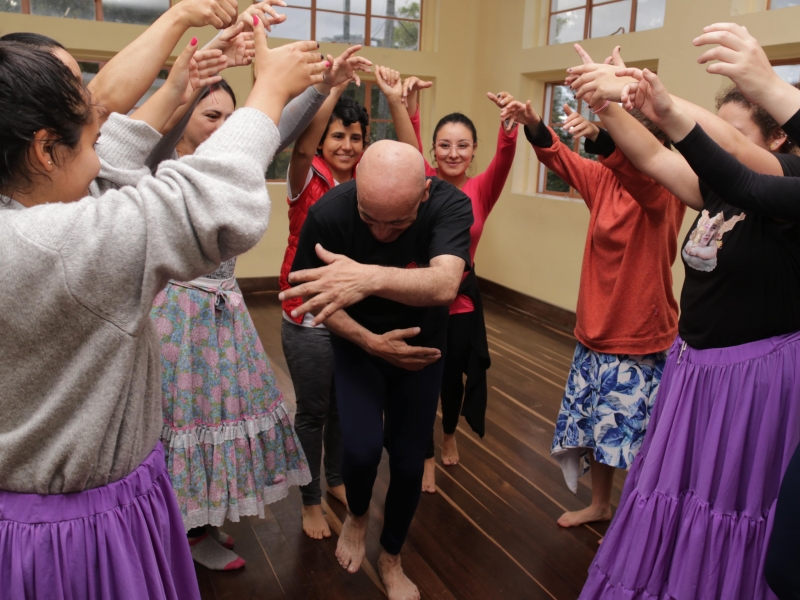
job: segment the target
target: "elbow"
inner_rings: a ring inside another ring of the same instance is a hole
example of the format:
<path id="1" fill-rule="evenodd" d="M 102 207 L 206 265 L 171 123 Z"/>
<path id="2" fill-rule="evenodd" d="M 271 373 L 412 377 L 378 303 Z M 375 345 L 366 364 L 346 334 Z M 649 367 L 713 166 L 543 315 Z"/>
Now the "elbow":
<path id="1" fill-rule="evenodd" d="M 460 278 L 454 282 L 448 282 L 440 288 L 437 299 L 436 305 L 441 306 L 450 306 L 456 299 L 460 285 Z"/>

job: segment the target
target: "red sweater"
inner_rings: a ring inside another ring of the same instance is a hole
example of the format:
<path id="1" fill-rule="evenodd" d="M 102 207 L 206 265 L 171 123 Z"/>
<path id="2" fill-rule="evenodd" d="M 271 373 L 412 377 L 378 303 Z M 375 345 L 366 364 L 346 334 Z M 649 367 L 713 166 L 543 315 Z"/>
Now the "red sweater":
<path id="1" fill-rule="evenodd" d="M 563 144 L 552 130 L 553 144 L 550 148 L 533 147 L 539 160 L 580 193 L 591 213 L 582 266 L 575 333 L 576 338 L 591 350 L 611 354 L 644 354 L 662 351 L 669 347 L 677 336 L 678 306 L 673 294 L 671 266 L 677 257 L 677 239 L 686 208 L 677 198 L 652 179 L 638 171 L 618 149 L 599 163 L 582 157 Z"/>
<path id="2" fill-rule="evenodd" d="M 483 231 L 485 223 L 491 211 L 501 194 L 512 166 L 515 154 L 518 128 L 507 134 L 501 124 L 497 142 L 496 153 L 490 164 L 484 172 L 467 180 L 461 190 L 471 199 L 474 217 L 474 222 L 470 231 L 471 237 L 470 254 L 473 265 L 477 247 Z M 469 297 L 459 294 L 450 307 L 450 314 L 468 313 L 474 310 L 473 304 Z M 419 109 L 411 119 L 417 138 L 420 150 L 424 157 L 423 147 L 421 138 Z M 438 177 L 438 170 L 433 168 L 425 159 L 426 175 Z"/>

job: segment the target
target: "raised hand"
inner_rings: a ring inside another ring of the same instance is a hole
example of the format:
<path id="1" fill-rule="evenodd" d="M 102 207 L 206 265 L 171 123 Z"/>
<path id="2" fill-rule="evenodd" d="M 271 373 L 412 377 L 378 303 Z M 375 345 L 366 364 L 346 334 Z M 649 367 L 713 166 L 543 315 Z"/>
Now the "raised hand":
<path id="1" fill-rule="evenodd" d="M 285 45 L 275 49 L 270 49 L 267 44 L 266 33 L 258 17 L 254 15 L 253 20 L 255 51 L 255 84 L 245 105 L 260 110 L 266 114 L 277 124 L 283 109 L 289 99 L 301 93 L 309 86 L 322 82 L 324 72 L 326 68 L 324 55 L 318 52 L 319 44 L 313 41 L 302 41 Z"/>
<path id="2" fill-rule="evenodd" d="M 487 97 L 498 106 L 501 110 L 514 101 L 514 97 L 507 92 L 503 91 L 496 95 L 492 93 L 487 93 Z M 511 133 L 516 126 L 516 120 L 513 118 L 503 119 L 503 126 L 506 133 Z"/>
<path id="3" fill-rule="evenodd" d="M 408 345 L 404 340 L 417 336 L 420 332 L 419 327 L 402 330 L 394 330 L 381 335 L 377 335 L 369 342 L 369 352 L 398 367 L 413 371 L 419 370 L 435 362 L 441 358 L 441 351 L 435 348 L 428 348 Z"/>
<path id="4" fill-rule="evenodd" d="M 409 97 L 415 95 L 414 101 L 415 105 L 419 90 L 427 89 L 433 86 L 433 81 L 424 81 L 415 76 L 410 76 L 403 81 L 402 103 L 407 107 L 409 106 Z"/>
<path id="5" fill-rule="evenodd" d="M 595 63 L 587 52 L 578 44 L 574 44 L 574 48 L 582 60 L 582 65 L 567 69 L 568 75 L 564 83 L 576 91 L 576 98 L 585 100 L 590 103 L 605 100 L 619 102 L 623 90 L 627 85 L 631 91 L 638 84 L 638 80 L 630 76 L 620 76 L 621 71 L 626 70 L 625 64 L 620 55 L 620 46 L 615 47 L 611 55 L 603 64 Z"/>
<path id="6" fill-rule="evenodd" d="M 205 49 L 220 49 L 226 58 L 226 68 L 250 65 L 255 55 L 254 34 L 250 31 L 244 31 L 245 23 L 240 19 L 236 24 L 229 27 L 224 30 L 207 45 Z"/>
<path id="7" fill-rule="evenodd" d="M 238 0 L 182 0 L 173 7 L 178 13 L 179 17 L 186 28 L 195 27 L 213 26 L 217 29 L 223 29 L 234 23 L 238 15 Z"/>
<path id="8" fill-rule="evenodd" d="M 339 57 L 335 58 L 328 54 L 327 61 L 329 65 L 324 74 L 323 84 L 317 87 L 325 87 L 329 89 L 320 91 L 326 92 L 335 87 L 347 85 L 352 81 L 358 86 L 362 83 L 357 72 L 370 72 L 373 63 L 364 57 L 354 55 L 362 49 L 363 45 L 355 45 L 347 48 Z"/>
<path id="9" fill-rule="evenodd" d="M 376 80 L 381 90 L 389 101 L 393 101 L 402 102 L 403 87 L 401 78 L 399 72 L 388 67 L 376 65 L 375 70 Z"/>
<path id="10" fill-rule="evenodd" d="M 568 104 L 564 104 L 563 109 L 567 117 L 562 127 L 566 131 L 576 139 L 584 137 L 593 141 L 596 140 L 600 130 L 598 126 L 590 121 L 586 120 L 579 112 L 575 112 Z"/>
<path id="11" fill-rule="evenodd" d="M 185 104 L 191 97 L 194 91 L 203 87 L 219 82 L 222 78 L 217 74 L 225 68 L 226 60 L 221 51 L 217 49 L 196 50 L 196 38 L 193 39 L 194 44 L 190 43 L 179 56 L 171 68 L 164 86 L 172 91 L 179 105 Z"/>
<path id="12" fill-rule="evenodd" d="M 533 109 L 529 99 L 525 104 L 516 100 L 512 100 L 501 112 L 501 119 L 506 120 L 512 120 L 518 123 L 528 126 L 538 125 L 541 120 L 540 116 Z"/>
<path id="13" fill-rule="evenodd" d="M 267 31 L 271 31 L 272 25 L 283 23 L 287 19 L 286 15 L 279 14 L 272 6 L 279 6 L 283 7 L 287 6 L 285 0 L 264 0 L 264 1 L 253 4 L 240 14 L 236 23 L 244 23 L 245 31 L 251 31 L 252 16 L 257 16 Z"/>

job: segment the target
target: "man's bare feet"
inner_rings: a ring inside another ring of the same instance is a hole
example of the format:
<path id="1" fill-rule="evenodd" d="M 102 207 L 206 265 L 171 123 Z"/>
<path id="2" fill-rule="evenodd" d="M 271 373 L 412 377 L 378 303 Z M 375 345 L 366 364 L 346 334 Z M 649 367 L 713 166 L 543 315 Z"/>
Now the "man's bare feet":
<path id="1" fill-rule="evenodd" d="M 365 557 L 365 541 L 367 533 L 367 529 L 369 513 L 359 517 L 354 516 L 348 511 L 337 545 L 337 549 L 335 554 L 341 566 L 346 569 L 352 574 L 358 571 Z"/>
<path id="2" fill-rule="evenodd" d="M 313 539 L 320 540 L 324 538 L 329 538 L 331 534 L 329 526 L 324 517 L 321 505 L 304 506 L 302 508 L 302 523 L 303 529 L 306 535 Z"/>
<path id="3" fill-rule="evenodd" d="M 609 521 L 612 516 L 612 512 L 610 506 L 598 507 L 592 505 L 579 511 L 566 512 L 557 521 L 558 525 L 565 528 L 574 527 L 587 523 L 601 521 Z"/>
<path id="4" fill-rule="evenodd" d="M 443 433 L 442 442 L 442 461 L 445 466 L 452 466 L 457 465 L 459 461 L 459 457 L 456 440 L 455 433 L 451 435 Z"/>
<path id="5" fill-rule="evenodd" d="M 401 559 L 399 555 L 392 555 L 383 550 L 382 551 L 378 561 L 378 572 L 387 590 L 388 600 L 420 600 L 420 594 L 416 585 L 404 574 L 401 563 Z"/>
<path id="6" fill-rule="evenodd" d="M 422 491 L 430 494 L 436 493 L 435 478 L 435 458 L 425 459 L 422 483 Z"/>
<path id="7" fill-rule="evenodd" d="M 340 485 L 327 488 L 327 491 L 346 507 L 348 506 L 347 501 L 345 487 L 342 483 Z"/>

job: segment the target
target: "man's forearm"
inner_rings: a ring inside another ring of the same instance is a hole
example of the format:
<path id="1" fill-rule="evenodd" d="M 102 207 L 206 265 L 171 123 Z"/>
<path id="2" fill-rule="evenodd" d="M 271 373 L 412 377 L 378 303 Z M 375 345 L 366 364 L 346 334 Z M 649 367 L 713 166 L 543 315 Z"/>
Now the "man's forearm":
<path id="1" fill-rule="evenodd" d="M 366 351 L 371 353 L 370 346 L 370 339 L 375 335 L 358 323 L 343 310 L 339 310 L 328 318 L 325 322 L 325 326 L 333 333 L 357 345 Z"/>
<path id="2" fill-rule="evenodd" d="M 411 306 L 446 306 L 451 304 L 456 298 L 464 267 L 464 260 L 453 256 L 447 265 L 439 265 L 426 268 L 408 268 L 404 269 L 388 267 L 369 266 L 368 275 L 371 286 L 371 294 Z"/>

